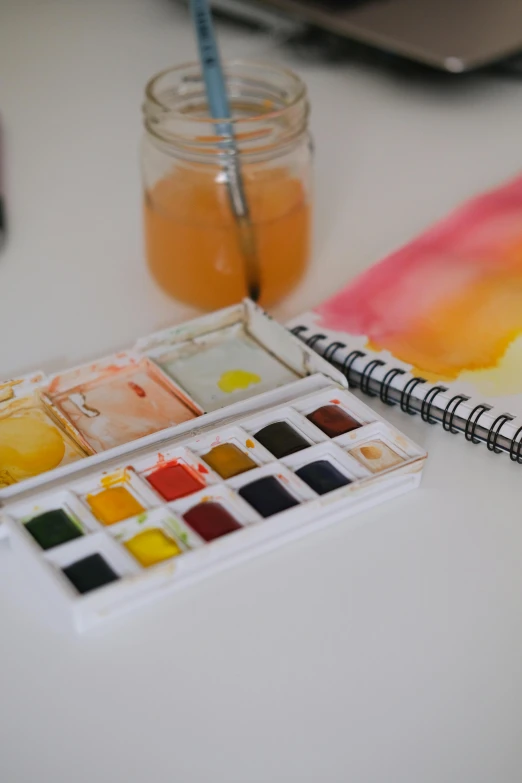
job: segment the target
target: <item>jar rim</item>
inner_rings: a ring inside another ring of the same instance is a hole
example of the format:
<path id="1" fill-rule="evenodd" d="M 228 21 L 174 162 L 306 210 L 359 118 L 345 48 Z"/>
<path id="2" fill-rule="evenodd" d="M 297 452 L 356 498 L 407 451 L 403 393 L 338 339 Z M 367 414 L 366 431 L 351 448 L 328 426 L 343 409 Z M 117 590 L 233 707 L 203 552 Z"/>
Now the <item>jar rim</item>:
<path id="1" fill-rule="evenodd" d="M 237 117 L 211 118 L 212 122 L 230 124 L 234 126 L 254 122 L 258 120 L 268 121 L 280 117 L 306 97 L 307 91 L 306 84 L 292 69 L 274 65 L 265 62 L 245 59 L 224 60 L 223 64 L 226 77 L 228 68 L 245 66 L 249 68 L 259 68 L 281 76 L 286 76 L 295 87 L 295 93 L 289 103 L 282 107 L 266 113 Z M 180 73 L 185 70 L 194 69 L 202 76 L 201 62 L 197 61 L 191 61 L 169 67 L 157 73 L 145 84 L 145 98 L 158 108 L 169 112 L 172 118 L 183 120 L 188 119 L 186 114 L 159 100 L 155 92 L 158 82 L 167 75 Z M 208 125 L 210 117 L 190 115 L 190 122 Z"/>

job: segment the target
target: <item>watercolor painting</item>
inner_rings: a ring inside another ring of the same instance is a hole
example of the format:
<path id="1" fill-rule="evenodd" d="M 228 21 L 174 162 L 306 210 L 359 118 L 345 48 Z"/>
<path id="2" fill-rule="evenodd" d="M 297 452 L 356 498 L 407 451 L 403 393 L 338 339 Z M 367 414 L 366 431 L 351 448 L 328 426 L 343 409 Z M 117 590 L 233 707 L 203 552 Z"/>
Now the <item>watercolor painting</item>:
<path id="1" fill-rule="evenodd" d="M 385 350 L 412 368 L 412 372 L 432 381 L 462 381 L 486 397 L 522 394 L 522 176 L 472 200 L 416 239 L 365 272 L 343 290 L 315 310 L 319 327 L 367 338 L 367 348 L 378 351 Z"/>

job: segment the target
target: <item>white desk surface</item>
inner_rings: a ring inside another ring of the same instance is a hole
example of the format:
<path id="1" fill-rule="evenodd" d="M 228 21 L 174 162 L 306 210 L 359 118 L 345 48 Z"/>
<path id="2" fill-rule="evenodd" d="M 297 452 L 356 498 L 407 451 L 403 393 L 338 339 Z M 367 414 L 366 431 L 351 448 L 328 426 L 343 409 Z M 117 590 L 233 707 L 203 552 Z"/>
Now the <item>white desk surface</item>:
<path id="1" fill-rule="evenodd" d="M 4 783 L 171 783 L 289 783 L 518 783 L 522 778 L 522 556 L 521 467 L 394 410 L 387 411 L 392 421 L 431 452 L 421 490 L 362 515 L 356 529 L 339 526 L 231 571 L 81 638 L 59 633 L 49 625 L 43 604 L 28 590 L 5 542 L 0 547 L 0 780 Z M 184 11 L 167 0 L 24 1 L 3 4 L 0 16 L 0 103 L 6 139 L 6 184 L 10 222 L 9 244 L 0 256 L 0 376 L 41 367 L 48 371 L 123 347 L 138 336 L 191 314 L 154 288 L 142 261 L 138 147 L 143 84 L 159 68 L 194 58 L 194 44 Z M 518 171 L 522 152 L 522 81 L 499 76 L 418 80 L 359 64 L 328 65 L 297 59 L 259 34 L 220 28 L 222 45 L 228 56 L 270 57 L 297 67 L 309 85 L 317 150 L 317 223 L 315 259 L 303 286 L 274 313 L 284 320 L 334 292 L 355 273 L 407 239 L 460 200 Z"/>

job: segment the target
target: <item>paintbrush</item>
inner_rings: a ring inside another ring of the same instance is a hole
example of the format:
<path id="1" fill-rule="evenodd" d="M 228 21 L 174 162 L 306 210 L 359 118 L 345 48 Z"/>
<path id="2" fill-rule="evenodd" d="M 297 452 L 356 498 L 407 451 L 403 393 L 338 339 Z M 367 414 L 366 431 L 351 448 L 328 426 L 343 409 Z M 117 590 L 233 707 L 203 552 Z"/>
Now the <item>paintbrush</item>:
<path id="1" fill-rule="evenodd" d="M 233 124 L 229 121 L 231 116 L 224 75 L 214 32 L 212 17 L 207 0 L 190 0 L 190 8 L 196 32 L 201 63 L 210 113 L 212 117 L 222 121 L 215 124 L 217 134 L 223 138 L 221 145 L 225 151 L 223 167 L 226 177 L 227 190 L 231 209 L 235 219 L 239 242 L 244 261 L 246 284 L 249 297 L 256 302 L 260 296 L 260 284 L 259 267 L 254 229 L 252 224 L 242 176 L 238 150 L 234 136 Z"/>

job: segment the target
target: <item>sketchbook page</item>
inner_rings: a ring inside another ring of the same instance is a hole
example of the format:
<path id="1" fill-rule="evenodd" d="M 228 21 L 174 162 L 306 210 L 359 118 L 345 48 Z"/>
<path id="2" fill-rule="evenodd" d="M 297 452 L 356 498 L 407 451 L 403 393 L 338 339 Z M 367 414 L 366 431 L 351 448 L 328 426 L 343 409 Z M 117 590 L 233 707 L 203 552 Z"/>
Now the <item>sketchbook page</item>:
<path id="1" fill-rule="evenodd" d="M 451 385 L 452 392 L 472 397 L 516 416 L 522 416 L 522 176 L 472 200 L 406 246 L 385 258 L 316 309 L 311 317 L 318 331 L 350 336 L 350 347 L 373 351 L 385 360 L 402 367 L 432 383 Z"/>

